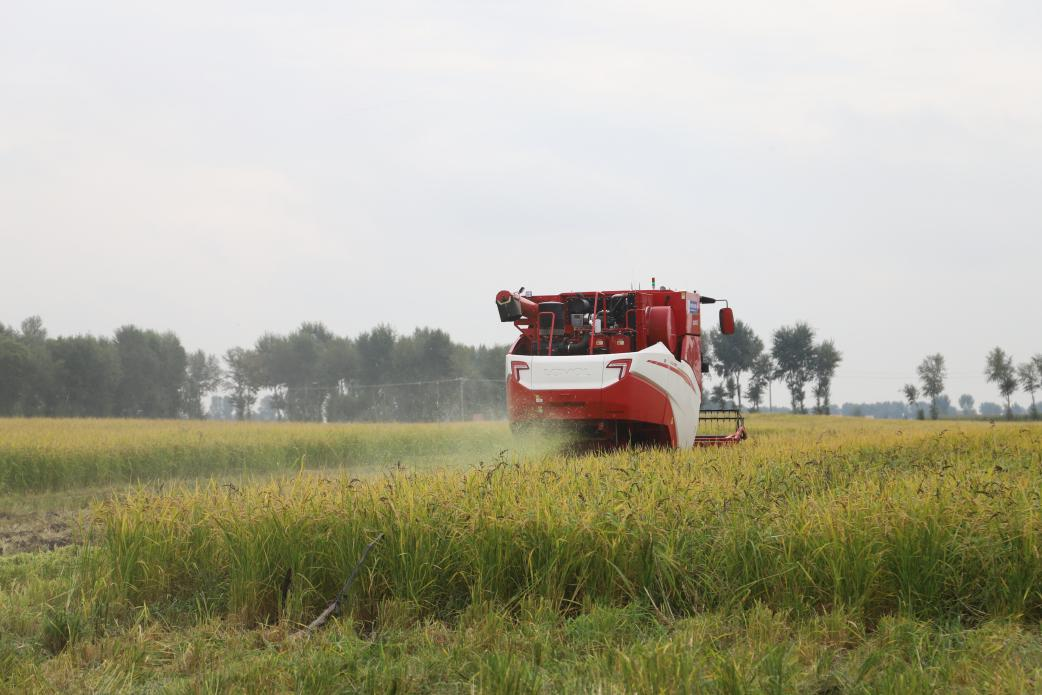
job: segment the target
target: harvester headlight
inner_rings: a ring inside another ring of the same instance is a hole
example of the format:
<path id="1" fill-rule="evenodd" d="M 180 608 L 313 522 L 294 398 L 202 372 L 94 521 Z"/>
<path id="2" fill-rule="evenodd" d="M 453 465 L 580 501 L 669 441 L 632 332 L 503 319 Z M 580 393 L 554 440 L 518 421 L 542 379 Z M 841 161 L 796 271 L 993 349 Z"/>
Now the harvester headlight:
<path id="1" fill-rule="evenodd" d="M 620 381 L 628 374 L 632 360 L 630 359 L 617 359 L 609 362 L 606 366 L 609 369 L 617 369 L 618 379 Z"/>

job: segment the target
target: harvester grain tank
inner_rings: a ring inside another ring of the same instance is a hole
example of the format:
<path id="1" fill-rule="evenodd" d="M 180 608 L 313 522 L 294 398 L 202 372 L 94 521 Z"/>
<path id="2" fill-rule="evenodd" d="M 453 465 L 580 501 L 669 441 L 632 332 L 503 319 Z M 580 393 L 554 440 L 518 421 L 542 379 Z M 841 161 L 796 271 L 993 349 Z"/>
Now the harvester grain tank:
<path id="1" fill-rule="evenodd" d="M 665 289 L 575 292 L 533 296 L 519 292 L 501 291 L 495 296 L 501 322 L 512 322 L 521 333 L 506 356 L 507 408 L 513 429 L 553 425 L 570 431 L 586 442 L 610 445 L 640 444 L 678 447 L 733 444 L 747 437 L 740 412 L 702 409 L 702 375 L 709 371 L 702 352 L 703 307 L 719 301 L 696 292 Z M 733 311 L 726 306 L 719 311 L 720 329 L 725 335 L 734 333 Z M 713 433 L 699 432 L 700 424 L 717 426 Z"/>

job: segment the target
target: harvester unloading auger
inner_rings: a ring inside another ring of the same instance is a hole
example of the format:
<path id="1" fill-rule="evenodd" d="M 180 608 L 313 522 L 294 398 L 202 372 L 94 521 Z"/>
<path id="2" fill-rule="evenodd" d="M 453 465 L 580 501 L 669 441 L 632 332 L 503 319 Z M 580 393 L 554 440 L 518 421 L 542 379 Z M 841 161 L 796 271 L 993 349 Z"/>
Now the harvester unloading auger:
<path id="1" fill-rule="evenodd" d="M 709 370 L 701 352 L 702 306 L 718 302 L 696 292 L 656 289 L 649 290 L 574 292 L 536 296 L 503 290 L 495 296 L 501 322 L 513 322 L 521 333 L 506 357 L 507 402 L 509 419 L 516 432 L 538 424 L 564 428 L 584 442 L 606 445 L 715 446 L 737 443 L 748 436 L 739 410 L 702 410 L 702 376 Z M 728 335 L 734 332 L 733 310 L 726 306 L 719 311 L 720 331 Z M 698 433 L 712 426 L 712 433 Z"/>

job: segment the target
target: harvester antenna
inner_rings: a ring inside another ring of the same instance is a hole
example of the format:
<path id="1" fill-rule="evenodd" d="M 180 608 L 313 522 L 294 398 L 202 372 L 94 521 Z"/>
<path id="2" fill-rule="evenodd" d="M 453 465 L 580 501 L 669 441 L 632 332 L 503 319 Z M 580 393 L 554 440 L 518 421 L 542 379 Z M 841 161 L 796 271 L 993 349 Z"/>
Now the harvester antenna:
<path id="1" fill-rule="evenodd" d="M 522 287 L 518 290 L 517 294 L 520 295 L 524 292 L 525 287 L 524 286 L 520 286 Z"/>

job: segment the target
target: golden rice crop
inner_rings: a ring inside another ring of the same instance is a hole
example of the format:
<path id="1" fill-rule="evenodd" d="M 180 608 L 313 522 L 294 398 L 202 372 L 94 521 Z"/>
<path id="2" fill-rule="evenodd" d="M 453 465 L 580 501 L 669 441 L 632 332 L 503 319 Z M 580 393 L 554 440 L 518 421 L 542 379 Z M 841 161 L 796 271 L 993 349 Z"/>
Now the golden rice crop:
<path id="1" fill-rule="evenodd" d="M 337 424 L 89 419 L 0 419 L 0 493 L 57 490 L 177 477 L 193 477 L 224 473 L 276 471 L 350 464 L 379 465 L 406 459 L 449 457 L 476 461 L 475 453 L 512 445 L 505 423 L 375 424 Z"/>
<path id="2" fill-rule="evenodd" d="M 775 417 L 752 419 L 753 439 L 734 449 L 629 451 L 583 456 L 509 454 L 483 464 L 431 471 L 391 470 L 379 477 L 303 474 L 239 488 L 209 484 L 180 487 L 158 494 L 143 490 L 95 508 L 82 563 L 79 593 L 85 612 L 102 622 L 131 607 L 177 607 L 190 613 L 234 615 L 248 622 L 281 618 L 304 621 L 332 597 L 368 542 L 383 534 L 350 598 L 351 615 L 370 619 L 386 600 L 404 600 L 430 615 L 449 615 L 482 602 L 515 607 L 535 598 L 571 615 L 593 605 L 649 604 L 666 615 L 684 615 L 760 604 L 801 614 L 844 609 L 871 623 L 891 614 L 974 622 L 998 615 L 1042 619 L 1042 427 L 1015 424 L 874 422 L 861 420 Z"/>

